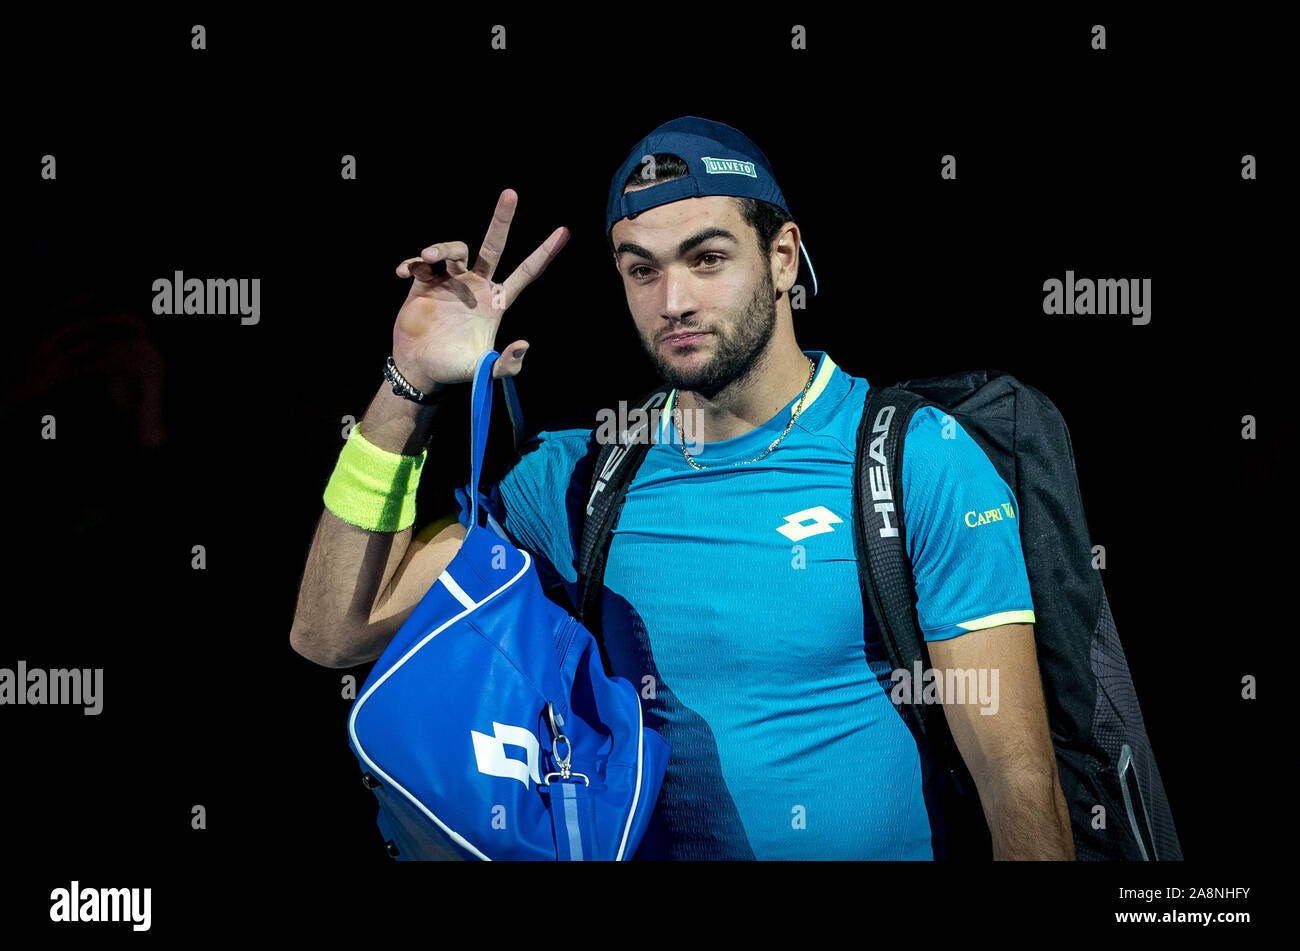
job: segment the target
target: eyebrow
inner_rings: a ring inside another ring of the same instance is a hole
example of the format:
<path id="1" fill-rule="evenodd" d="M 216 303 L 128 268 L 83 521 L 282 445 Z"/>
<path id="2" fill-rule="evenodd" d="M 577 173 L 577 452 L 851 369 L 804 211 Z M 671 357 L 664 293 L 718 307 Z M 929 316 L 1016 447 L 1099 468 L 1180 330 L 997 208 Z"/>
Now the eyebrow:
<path id="1" fill-rule="evenodd" d="M 710 239 L 717 238 L 728 240 L 736 244 L 740 244 L 734 234 L 727 230 L 719 227 L 709 227 L 698 232 L 682 241 L 677 248 L 678 257 L 684 256 L 697 246 Z M 630 253 L 657 263 L 657 256 L 641 246 L 630 242 L 621 242 L 615 251 L 616 257 L 625 253 Z"/>

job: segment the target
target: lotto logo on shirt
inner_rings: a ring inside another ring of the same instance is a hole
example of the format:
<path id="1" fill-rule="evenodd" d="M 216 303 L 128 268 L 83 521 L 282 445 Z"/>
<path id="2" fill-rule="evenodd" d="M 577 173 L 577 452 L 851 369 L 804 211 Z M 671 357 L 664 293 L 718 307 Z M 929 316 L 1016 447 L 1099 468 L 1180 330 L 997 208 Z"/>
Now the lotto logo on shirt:
<path id="1" fill-rule="evenodd" d="M 967 526 L 972 528 L 993 522 L 1016 518 L 1014 511 L 1010 503 L 1002 503 L 1000 508 L 977 512 L 973 510 L 965 513 L 964 520 Z"/>

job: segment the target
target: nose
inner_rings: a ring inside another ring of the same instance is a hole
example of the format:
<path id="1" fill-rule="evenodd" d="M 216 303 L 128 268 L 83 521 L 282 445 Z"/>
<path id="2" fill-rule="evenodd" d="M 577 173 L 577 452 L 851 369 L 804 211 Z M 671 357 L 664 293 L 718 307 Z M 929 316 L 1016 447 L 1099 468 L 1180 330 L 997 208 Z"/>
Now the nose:
<path id="1" fill-rule="evenodd" d="M 663 316 L 671 320 L 687 317 L 693 314 L 696 308 L 689 274 L 675 267 L 669 267 L 665 273 L 663 286 L 665 294 L 663 309 Z"/>

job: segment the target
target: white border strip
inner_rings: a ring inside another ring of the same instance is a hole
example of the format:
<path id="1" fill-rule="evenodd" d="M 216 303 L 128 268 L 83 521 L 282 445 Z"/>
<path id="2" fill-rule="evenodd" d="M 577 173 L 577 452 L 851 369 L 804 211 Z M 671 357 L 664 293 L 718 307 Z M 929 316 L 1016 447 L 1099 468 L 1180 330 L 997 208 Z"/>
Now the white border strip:
<path id="1" fill-rule="evenodd" d="M 436 580 L 442 583 L 461 605 L 472 610 L 478 606 L 473 600 L 459 585 L 445 569 Z"/>
<path id="2" fill-rule="evenodd" d="M 636 812 L 641 786 L 643 770 L 642 756 L 643 752 L 644 735 L 642 721 L 642 711 L 640 703 L 640 698 L 633 684 L 633 692 L 636 698 L 638 713 L 638 735 L 637 778 L 633 801 L 618 852 L 615 861 L 623 860 L 628 837 Z"/>

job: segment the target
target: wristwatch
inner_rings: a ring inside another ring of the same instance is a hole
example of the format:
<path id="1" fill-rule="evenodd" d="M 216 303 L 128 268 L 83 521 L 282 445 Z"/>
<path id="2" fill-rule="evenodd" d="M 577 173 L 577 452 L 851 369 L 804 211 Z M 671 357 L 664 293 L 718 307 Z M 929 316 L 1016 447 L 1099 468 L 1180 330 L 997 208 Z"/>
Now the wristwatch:
<path id="1" fill-rule="evenodd" d="M 391 355 L 387 359 L 384 376 L 392 385 L 392 390 L 394 394 L 425 406 L 435 405 L 445 399 L 451 388 L 451 384 L 444 384 L 442 388 L 432 395 L 427 395 L 410 384 L 397 369 Z"/>

